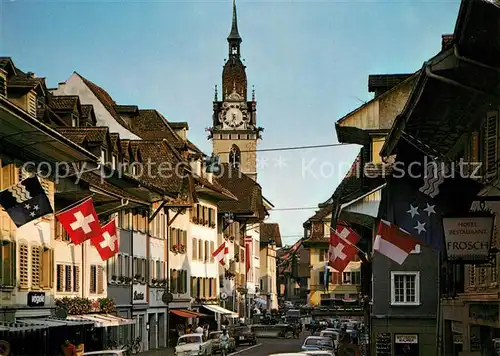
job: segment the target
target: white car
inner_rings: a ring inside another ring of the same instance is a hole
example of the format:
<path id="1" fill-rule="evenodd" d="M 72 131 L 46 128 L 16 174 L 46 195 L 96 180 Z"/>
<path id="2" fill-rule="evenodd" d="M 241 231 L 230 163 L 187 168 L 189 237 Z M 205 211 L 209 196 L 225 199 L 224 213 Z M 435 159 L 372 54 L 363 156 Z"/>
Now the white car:
<path id="1" fill-rule="evenodd" d="M 340 336 L 341 338 L 340 332 L 335 331 L 331 330 L 324 330 L 320 332 L 320 336 L 323 337 L 329 337 L 333 340 L 335 348 L 335 350 L 338 346 L 340 342 Z"/>
<path id="2" fill-rule="evenodd" d="M 314 336 L 310 336 L 305 339 L 305 340 L 302 346 L 302 352 L 319 351 L 333 351 L 334 347 L 334 345 L 333 340 L 329 337 Z"/>
<path id="3" fill-rule="evenodd" d="M 208 356 L 212 354 L 212 344 L 211 340 L 203 341 L 203 334 L 187 334 L 179 337 L 175 351 L 175 356 Z"/>
<path id="4" fill-rule="evenodd" d="M 84 352 L 83 356 L 125 356 L 125 352 L 122 350 L 105 350 L 101 351 L 96 351 L 88 352 Z"/>

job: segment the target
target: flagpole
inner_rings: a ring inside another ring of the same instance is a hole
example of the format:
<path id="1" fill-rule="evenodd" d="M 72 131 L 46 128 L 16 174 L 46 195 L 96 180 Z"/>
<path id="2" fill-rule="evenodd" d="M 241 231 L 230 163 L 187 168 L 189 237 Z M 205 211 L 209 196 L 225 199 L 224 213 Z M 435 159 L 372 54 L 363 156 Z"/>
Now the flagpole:
<path id="1" fill-rule="evenodd" d="M 58 215 L 70 209 L 87 200 L 92 198 L 95 194 L 96 193 L 92 193 L 91 195 L 84 198 L 74 203 L 73 203 L 66 207 L 54 213 L 54 215 Z"/>

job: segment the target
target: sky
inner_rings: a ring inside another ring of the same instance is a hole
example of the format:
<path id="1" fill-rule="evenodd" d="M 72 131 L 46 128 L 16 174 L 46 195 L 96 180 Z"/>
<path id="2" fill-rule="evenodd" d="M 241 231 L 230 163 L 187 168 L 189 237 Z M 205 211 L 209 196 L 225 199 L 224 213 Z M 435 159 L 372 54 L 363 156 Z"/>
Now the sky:
<path id="1" fill-rule="evenodd" d="M 368 91 L 368 74 L 414 73 L 428 59 L 441 50 L 441 34 L 453 33 L 460 1 L 407 1 L 347 0 L 298 1 L 237 0 L 237 5 L 242 57 L 245 61 L 249 86 L 255 86 L 257 105 L 257 125 L 265 128 L 259 149 L 336 144 L 334 122 L 373 97 Z M 232 0 L 209 1 L 127 0 L 106 1 L 48 0 L 0 0 L 0 56 L 11 56 L 20 69 L 46 78 L 50 88 L 64 81 L 75 71 L 107 90 L 118 104 L 138 105 L 142 109 L 157 109 L 171 121 L 187 121 L 190 127 L 189 138 L 207 153 L 211 153 L 211 142 L 207 139 L 205 129 L 211 125 L 214 86 L 221 83 L 222 67 L 228 51 L 226 39 L 231 29 Z M 264 195 L 275 207 L 267 222 L 279 222 L 283 243 L 289 245 L 303 236 L 303 222 L 315 213 L 314 207 L 329 198 L 359 152 L 357 145 L 258 153 L 258 180 Z"/>

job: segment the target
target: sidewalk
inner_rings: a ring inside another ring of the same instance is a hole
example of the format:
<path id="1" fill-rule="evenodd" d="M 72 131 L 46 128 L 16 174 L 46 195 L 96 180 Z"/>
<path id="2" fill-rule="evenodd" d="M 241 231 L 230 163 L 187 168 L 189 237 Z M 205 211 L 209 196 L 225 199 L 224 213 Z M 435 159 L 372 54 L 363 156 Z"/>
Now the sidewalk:
<path id="1" fill-rule="evenodd" d="M 137 354 L 140 356 L 174 356 L 174 348 L 162 348 L 158 349 L 150 350 Z"/>

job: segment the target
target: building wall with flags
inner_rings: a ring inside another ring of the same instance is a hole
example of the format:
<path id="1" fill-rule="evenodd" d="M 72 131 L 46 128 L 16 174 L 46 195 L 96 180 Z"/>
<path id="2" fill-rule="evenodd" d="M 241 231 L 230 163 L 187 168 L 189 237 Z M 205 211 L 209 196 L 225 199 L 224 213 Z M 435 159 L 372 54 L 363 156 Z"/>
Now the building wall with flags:
<path id="1" fill-rule="evenodd" d="M 0 235 L 1 243 L 0 258 L 2 262 L 2 268 L 0 272 L 1 284 L 4 286 L 0 300 L 0 306 L 5 312 L 3 318 L 9 320 L 22 317 L 29 317 L 46 316 L 51 314 L 51 310 L 54 306 L 54 251 L 56 246 L 54 242 L 54 215 L 50 214 L 28 223 L 18 228 L 4 209 L 0 210 Z M 0 190 L 4 190 L 21 181 L 26 177 L 14 164 L 3 164 L 0 169 Z M 51 181 L 44 179 L 39 179 L 52 205 L 54 201 L 54 186 Z"/>
<path id="2" fill-rule="evenodd" d="M 191 236 L 191 243 L 193 247 L 192 254 L 192 260 L 189 265 L 190 276 L 191 297 L 198 300 L 198 303 L 202 303 L 215 302 L 219 294 L 219 284 L 218 280 L 219 274 L 218 262 L 216 262 L 213 253 L 217 247 L 218 238 L 217 229 L 217 208 L 216 203 L 199 197 L 199 202 L 191 211 L 188 237 Z"/>
<path id="3" fill-rule="evenodd" d="M 190 282 L 193 275 L 193 265 L 197 259 L 198 239 L 195 238 L 191 231 L 194 226 L 190 219 L 190 212 L 179 213 L 176 217 L 176 211 L 169 211 L 169 217 L 171 224 L 168 228 L 169 240 L 165 242 L 165 249 L 168 254 L 168 275 L 170 279 L 170 283 L 174 288 L 172 292 L 173 296 L 173 302 L 169 304 L 169 308 L 174 308 L 188 309 L 191 305 L 191 286 Z"/>

